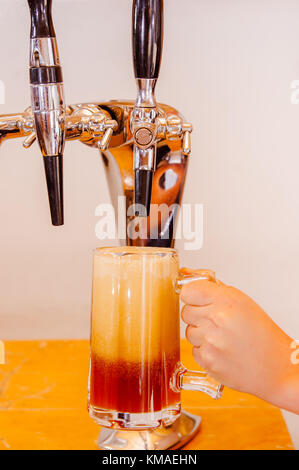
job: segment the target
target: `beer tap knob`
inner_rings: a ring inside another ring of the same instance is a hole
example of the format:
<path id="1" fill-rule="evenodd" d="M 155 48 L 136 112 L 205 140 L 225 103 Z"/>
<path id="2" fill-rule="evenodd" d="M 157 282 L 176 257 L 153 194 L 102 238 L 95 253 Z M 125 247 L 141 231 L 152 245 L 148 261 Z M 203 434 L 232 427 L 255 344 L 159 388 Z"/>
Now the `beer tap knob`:
<path id="1" fill-rule="evenodd" d="M 106 130 L 103 136 L 98 145 L 98 146 L 100 150 L 104 150 L 108 148 L 113 134 L 113 128 L 109 127 L 111 128 L 106 129 Z"/>
<path id="2" fill-rule="evenodd" d="M 118 124 L 116 120 L 110 119 L 103 113 L 99 112 L 95 112 L 87 119 L 86 124 L 86 129 L 95 138 L 99 139 L 97 145 L 100 150 L 105 150 L 109 147 L 113 132 L 115 130 L 118 128 Z"/>
<path id="3" fill-rule="evenodd" d="M 182 151 L 184 155 L 189 155 L 191 151 L 191 135 L 189 131 L 185 131 L 184 133 L 183 140 L 183 146 Z"/>
<path id="4" fill-rule="evenodd" d="M 30 74 L 31 104 L 34 120 L 35 134 L 43 156 L 51 214 L 52 224 L 58 226 L 64 223 L 63 209 L 63 154 L 65 139 L 65 110 L 62 73 L 58 53 L 55 32 L 51 15 L 52 0 L 28 0 L 31 17 L 30 50 Z M 34 140 L 33 132 L 24 142 L 25 147 L 31 146 Z"/>
<path id="5" fill-rule="evenodd" d="M 32 133 L 28 135 L 25 139 L 23 143 L 23 147 L 27 149 L 28 148 L 34 143 L 36 139 L 36 135 L 35 132 L 32 132 Z"/>
<path id="6" fill-rule="evenodd" d="M 163 0 L 133 0 L 133 33 L 132 37 L 134 70 L 137 86 L 137 98 L 132 115 L 132 121 L 131 125 L 134 144 L 133 157 L 133 161 L 135 180 L 135 214 L 141 216 L 146 217 L 149 213 L 150 209 L 152 186 L 153 173 L 155 169 L 156 157 L 156 140 L 157 124 L 156 120 L 158 115 L 157 106 L 155 96 L 155 88 L 159 73 L 161 60 L 163 37 Z"/>
<path id="7" fill-rule="evenodd" d="M 20 129 L 25 133 L 26 137 L 23 142 L 23 146 L 26 150 L 27 149 L 34 143 L 36 139 L 36 135 L 34 127 L 34 123 L 31 108 L 27 108 L 24 113 L 24 115 L 21 119 L 17 121 L 17 127 Z"/>
<path id="8" fill-rule="evenodd" d="M 182 151 L 184 155 L 189 155 L 191 152 L 191 139 L 192 125 L 188 123 L 183 123 L 182 127 L 183 135 L 183 142 Z"/>

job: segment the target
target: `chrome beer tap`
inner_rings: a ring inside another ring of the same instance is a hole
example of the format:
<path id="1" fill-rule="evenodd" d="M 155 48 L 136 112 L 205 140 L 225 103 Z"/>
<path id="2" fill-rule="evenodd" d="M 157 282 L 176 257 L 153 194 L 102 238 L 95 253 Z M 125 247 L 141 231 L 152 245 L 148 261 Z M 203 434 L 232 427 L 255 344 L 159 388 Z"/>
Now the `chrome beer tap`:
<path id="1" fill-rule="evenodd" d="M 191 149 L 190 134 L 192 130 L 191 124 L 185 122 L 179 112 L 170 106 L 156 102 L 154 93 L 160 67 L 163 37 L 163 0 L 133 0 L 133 60 L 138 91 L 136 101 L 114 100 L 106 102 L 81 103 L 65 106 L 64 101 L 62 76 L 51 12 L 52 0 L 28 0 L 31 16 L 30 61 L 31 100 L 33 104 L 22 113 L 0 116 L 0 143 L 12 138 L 25 137 L 23 146 L 28 149 L 37 138 L 43 156 L 53 225 L 63 225 L 63 158 L 64 140 L 79 140 L 86 145 L 98 148 L 102 157 L 113 204 L 117 204 L 117 197 L 124 195 L 126 200 L 126 209 L 133 206 L 139 216 L 148 216 L 151 202 L 152 219 L 156 218 L 158 235 L 155 239 L 148 231 L 146 239 L 133 240 L 128 235 L 125 241 L 127 245 L 173 246 L 176 215 L 175 205 L 179 205 L 183 191 L 188 159 Z M 157 207 L 168 206 L 169 211 L 164 211 L 161 217 L 155 213 Z M 126 217 L 127 229 L 132 219 L 132 212 L 127 210 Z M 169 238 L 163 237 L 168 232 Z"/>
<path id="2" fill-rule="evenodd" d="M 52 223 L 56 226 L 63 225 L 64 221 L 63 200 L 63 152 L 67 133 L 69 138 L 81 137 L 83 141 L 92 135 L 96 139 L 99 150 L 105 150 L 109 145 L 113 132 L 117 127 L 117 123 L 107 112 L 102 111 L 93 104 L 88 105 L 80 112 L 80 117 L 76 113 L 71 118 L 65 107 L 62 73 L 58 52 L 56 37 L 52 19 L 52 0 L 28 0 L 31 17 L 30 50 L 30 71 L 31 109 L 26 110 L 23 117 L 18 122 L 18 127 L 24 131 L 26 136 L 23 146 L 28 149 L 37 138 L 43 156 Z"/>
<path id="3" fill-rule="evenodd" d="M 63 154 L 65 139 L 65 108 L 62 72 L 58 52 L 55 32 L 51 15 L 52 0 L 28 0 L 31 16 L 30 51 L 30 74 L 31 104 L 34 120 L 34 129 L 25 142 L 25 147 L 30 146 L 36 138 L 38 142 L 43 156 L 51 214 L 52 224 L 56 226 L 63 225 L 64 221 L 63 204 Z"/>
<path id="4" fill-rule="evenodd" d="M 145 217 L 149 215 L 152 196 L 153 178 L 157 161 L 157 143 L 165 137 L 177 139 L 182 137 L 183 141 L 182 151 L 185 156 L 191 152 L 191 144 L 190 135 L 192 131 L 192 125 L 183 122 L 175 116 L 165 117 L 163 110 L 158 106 L 155 96 L 155 90 L 160 68 L 163 43 L 163 27 L 164 7 L 163 0 L 133 0 L 132 23 L 133 21 L 132 36 L 134 71 L 137 87 L 137 97 L 131 117 L 131 128 L 134 142 L 133 157 L 135 192 L 135 215 Z"/>
<path id="5" fill-rule="evenodd" d="M 134 0 L 132 16 L 133 24 L 132 38 L 134 70 L 137 87 L 137 99 L 133 110 L 131 127 L 134 143 L 133 157 L 135 189 L 135 214 L 144 217 L 148 216 L 150 211 L 153 176 L 156 164 L 157 141 L 156 143 L 158 109 L 155 97 L 155 88 L 160 68 L 163 40 L 163 0 Z"/>
<path id="6" fill-rule="evenodd" d="M 136 103 L 132 101 L 118 100 L 112 100 L 105 102 L 81 103 L 66 106 L 65 113 L 65 135 L 67 142 L 78 140 L 88 146 L 99 149 L 107 179 L 113 205 L 117 212 L 118 196 L 125 196 L 127 210 L 125 216 L 127 229 L 131 223 L 134 200 L 133 141 L 131 130 L 132 117 Z M 180 204 L 183 192 L 190 148 L 184 148 L 186 132 L 191 132 L 192 126 L 186 122 L 177 110 L 171 106 L 159 103 L 159 112 L 156 148 L 157 148 L 156 163 L 156 170 L 153 174 L 152 203 L 151 213 L 149 220 L 151 225 L 151 218 L 158 219 L 158 238 L 152 238 L 149 232 L 146 239 L 132 239 L 128 236 L 123 242 L 128 245 L 169 246 L 174 246 L 174 232 L 177 213 L 176 206 Z M 33 114 L 31 108 L 27 108 L 23 113 L 0 115 L 0 144 L 16 138 L 25 138 L 23 145 L 26 149 L 31 145 L 35 137 Z M 161 218 L 154 212 L 160 208 L 168 208 Z M 168 229 L 169 237 L 163 239 L 163 235 Z"/>

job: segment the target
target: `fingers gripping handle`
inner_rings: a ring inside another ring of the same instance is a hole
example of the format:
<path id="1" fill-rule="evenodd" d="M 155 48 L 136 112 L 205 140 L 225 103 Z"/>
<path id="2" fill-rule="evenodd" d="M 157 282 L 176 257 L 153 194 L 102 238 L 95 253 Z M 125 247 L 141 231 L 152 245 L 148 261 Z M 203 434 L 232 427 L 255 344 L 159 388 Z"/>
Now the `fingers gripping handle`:
<path id="1" fill-rule="evenodd" d="M 172 382 L 173 389 L 177 391 L 182 390 L 200 391 L 207 394 L 216 400 L 222 397 L 223 385 L 219 383 L 214 379 L 208 375 L 207 371 L 196 371 L 188 370 L 181 364 L 179 364 L 173 378 L 173 384 Z M 181 269 L 176 284 L 176 291 L 179 293 L 183 285 L 199 280 L 207 280 L 212 282 L 216 282 L 215 272 L 208 270 L 189 270 Z"/>
<path id="2" fill-rule="evenodd" d="M 216 280 L 216 276 L 214 271 L 206 269 L 193 270 L 191 269 L 183 268 L 181 269 L 180 269 L 178 277 L 176 283 L 176 289 L 179 294 L 180 292 L 182 287 L 188 283 L 200 280 L 206 280 L 214 282 L 218 282 Z"/>

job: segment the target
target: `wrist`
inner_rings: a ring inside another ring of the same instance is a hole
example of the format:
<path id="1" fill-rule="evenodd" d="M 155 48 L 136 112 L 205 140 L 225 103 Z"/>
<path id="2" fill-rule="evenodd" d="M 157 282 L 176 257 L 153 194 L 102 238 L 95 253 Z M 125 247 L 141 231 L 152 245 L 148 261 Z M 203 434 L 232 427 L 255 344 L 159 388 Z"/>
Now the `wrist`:
<path id="1" fill-rule="evenodd" d="M 274 405 L 297 414 L 299 414 L 299 365 L 292 365 L 292 366 L 278 382 L 274 384 L 273 389 L 268 401 Z"/>

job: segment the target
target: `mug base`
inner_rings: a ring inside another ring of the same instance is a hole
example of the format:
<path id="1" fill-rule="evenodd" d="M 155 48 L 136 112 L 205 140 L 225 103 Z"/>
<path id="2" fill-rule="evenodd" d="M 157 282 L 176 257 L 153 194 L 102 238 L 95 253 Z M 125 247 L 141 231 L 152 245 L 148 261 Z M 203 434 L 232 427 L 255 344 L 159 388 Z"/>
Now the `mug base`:
<path id="1" fill-rule="evenodd" d="M 189 413 L 183 410 L 178 418 L 173 424 L 167 427 L 160 427 L 155 429 L 139 431 L 125 430 L 116 430 L 103 428 L 100 433 L 98 441 L 99 450 L 171 450 L 180 449 L 190 441 L 199 431 L 201 423 L 201 417 Z"/>
<path id="2" fill-rule="evenodd" d="M 180 404 L 176 404 L 171 407 L 155 412 L 133 413 L 123 413 L 115 411 L 98 408 L 91 405 L 89 405 L 89 415 L 100 425 L 109 428 L 122 430 L 126 429 L 131 430 L 143 430 L 154 429 L 163 426 L 170 426 L 176 421 L 180 414 Z"/>

